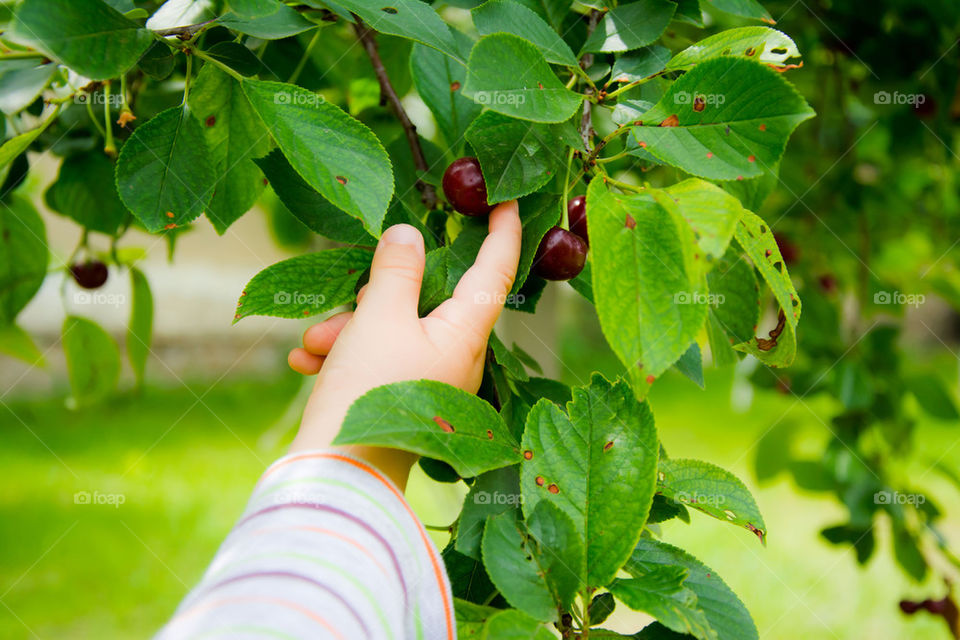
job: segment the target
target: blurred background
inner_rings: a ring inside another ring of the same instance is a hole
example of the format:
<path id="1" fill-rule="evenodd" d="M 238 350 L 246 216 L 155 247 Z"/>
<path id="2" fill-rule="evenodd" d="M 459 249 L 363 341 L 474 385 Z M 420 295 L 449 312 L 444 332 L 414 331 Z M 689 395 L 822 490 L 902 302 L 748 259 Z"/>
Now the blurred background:
<path id="1" fill-rule="evenodd" d="M 707 370 L 704 391 L 673 371 L 655 385 L 650 398 L 663 444 L 673 457 L 697 457 L 733 471 L 753 490 L 770 532 L 765 549 L 749 533 L 694 513 L 691 525 L 675 520 L 663 525 L 663 536 L 710 564 L 746 603 L 763 638 L 951 638 L 944 620 L 925 611 L 905 616 L 899 601 L 943 598 L 957 565 L 949 545 L 960 539 L 960 418 L 956 413 L 960 278 L 957 273 L 960 88 L 959 8 L 951 1 L 765 1 L 779 28 L 796 40 L 805 62 L 789 76 L 819 114 L 793 137 L 769 196 L 758 210 L 775 231 L 804 301 L 798 364 L 772 374 L 748 360 Z M 124 246 L 146 251 L 139 266 L 149 277 L 155 301 L 154 341 L 142 390 L 125 371 L 118 394 L 99 405 L 72 410 L 59 331 L 67 312 L 93 318 L 123 341 L 129 312 L 128 278 L 112 272 L 100 298 L 82 298 L 62 268 L 77 242 L 81 228 L 46 208 L 42 194 L 56 176 L 59 157 L 32 153 L 30 178 L 20 189 L 44 214 L 55 270 L 18 321 L 38 341 L 45 367 L 0 356 L 0 638 L 146 638 L 163 623 L 200 575 L 241 510 L 260 472 L 286 449 L 310 385 L 286 369 L 285 356 L 307 325 L 298 321 L 251 317 L 231 326 L 237 296 L 251 276 L 276 261 L 322 245 L 266 191 L 259 206 L 220 236 L 202 220 L 179 238 L 172 263 L 162 238 L 128 233 Z M 538 358 L 546 375 L 584 384 L 595 369 L 615 378 L 620 368 L 604 342 L 591 307 L 566 285 L 550 285 L 535 316 L 508 311 L 498 333 Z M 465 488 L 431 482 L 416 468 L 409 498 L 427 524 L 445 526 L 456 516 Z M 378 110 L 372 73 L 349 82 L 351 111 Z M 874 489 L 902 491 L 921 507 L 907 512 L 878 508 Z M 331 53 L 320 46 L 302 75 L 323 87 Z M 431 136 L 429 113 L 412 93 L 404 101 L 422 134 Z M 664 39 L 674 51 L 690 43 L 693 27 L 677 24 Z M 746 21 L 713 14 L 706 5 L 706 31 L 743 25 Z M 631 633 L 640 625 L 634 614 L 615 617 L 608 627 Z M 864 495 L 875 506 L 863 513 Z"/>

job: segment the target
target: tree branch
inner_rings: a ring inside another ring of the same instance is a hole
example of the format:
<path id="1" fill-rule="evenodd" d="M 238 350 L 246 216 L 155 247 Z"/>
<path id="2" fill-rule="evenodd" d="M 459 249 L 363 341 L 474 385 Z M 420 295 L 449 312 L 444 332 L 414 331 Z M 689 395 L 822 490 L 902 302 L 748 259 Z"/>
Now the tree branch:
<path id="1" fill-rule="evenodd" d="M 357 16 L 354 29 L 370 60 L 380 85 L 381 95 L 381 103 L 389 103 L 403 128 L 412 154 L 415 167 L 420 173 L 426 173 L 429 168 L 422 149 L 415 125 L 411 121 L 403 107 L 400 98 L 393 87 L 388 74 L 380 57 L 374 34 Z M 422 192 L 422 200 L 426 207 L 431 210 L 435 208 L 437 201 L 436 191 L 433 186 L 417 179 L 416 188 Z"/>
<path id="2" fill-rule="evenodd" d="M 199 23 L 166 29 L 159 29 L 154 31 L 155 34 L 162 37 L 175 36 L 182 40 L 189 40 L 201 30 L 215 22 L 218 19 L 216 18 Z"/>
<path id="3" fill-rule="evenodd" d="M 594 134 L 592 123 L 592 104 L 589 100 L 585 100 L 584 103 L 580 127 L 580 134 L 587 152 L 591 151 L 591 145 L 593 140 Z M 589 39 L 598 24 L 601 12 L 595 9 L 591 9 L 587 30 L 587 39 Z M 594 57 L 592 53 L 588 53 L 583 55 L 580 62 L 580 66 L 585 72 L 593 63 Z M 593 93 L 593 89 L 589 87 L 584 91 L 588 95 Z"/>

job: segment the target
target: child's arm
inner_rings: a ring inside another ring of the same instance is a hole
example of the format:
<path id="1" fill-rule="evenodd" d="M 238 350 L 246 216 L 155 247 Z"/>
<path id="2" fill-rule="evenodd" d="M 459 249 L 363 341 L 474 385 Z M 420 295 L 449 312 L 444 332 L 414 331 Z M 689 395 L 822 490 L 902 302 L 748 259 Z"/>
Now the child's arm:
<path id="1" fill-rule="evenodd" d="M 319 374 L 290 454 L 270 467 L 261 479 L 244 514 L 222 546 L 200 584 L 188 595 L 160 637 L 387 638 L 455 638 L 452 598 L 440 555 L 400 492 L 416 456 L 378 447 L 329 447 L 353 401 L 374 387 L 402 380 L 433 378 L 475 393 L 480 384 L 487 339 L 513 282 L 520 252 L 521 226 L 515 201 L 498 206 L 490 215 L 490 232 L 473 265 L 459 282 L 453 296 L 422 320 L 416 313 L 424 262 L 423 238 L 407 224 L 391 227 L 383 235 L 375 253 L 369 283 L 360 293 L 356 312 L 340 314 L 306 330 L 303 348 L 290 352 L 290 366 L 305 374 Z"/>

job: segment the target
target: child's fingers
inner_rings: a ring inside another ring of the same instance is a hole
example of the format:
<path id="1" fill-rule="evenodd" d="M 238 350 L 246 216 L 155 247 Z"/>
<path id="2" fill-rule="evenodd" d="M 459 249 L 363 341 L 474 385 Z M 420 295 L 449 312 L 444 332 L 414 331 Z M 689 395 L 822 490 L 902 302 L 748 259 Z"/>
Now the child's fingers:
<path id="1" fill-rule="evenodd" d="M 333 316 L 320 323 L 311 326 L 303 334 L 303 347 L 312 354 L 319 356 L 326 356 L 329 352 L 340 333 L 353 316 L 353 312 L 344 312 Z"/>
<path id="2" fill-rule="evenodd" d="M 417 317 L 418 301 L 425 260 L 424 242 L 420 233 L 415 227 L 405 224 L 399 224 L 391 227 L 384 232 L 377 247 L 372 263 L 370 277 L 367 288 L 358 306 L 357 313 L 366 314 L 376 317 L 393 319 L 404 316 Z"/>
<path id="3" fill-rule="evenodd" d="M 369 283 L 363 285 L 357 293 L 356 298 L 356 304 L 359 305 L 367 290 Z"/>
<path id="4" fill-rule="evenodd" d="M 515 279 L 520 254 L 522 226 L 519 218 L 517 201 L 511 201 L 497 206 L 490 215 L 489 232 L 478 253 L 475 262 L 462 277 L 456 287 L 452 298 L 444 302 L 432 312 L 431 316 L 441 317 L 456 326 L 468 327 L 482 337 L 488 335 L 497 319 Z"/>
<path id="5" fill-rule="evenodd" d="M 291 350 L 288 356 L 288 365 L 295 371 L 304 375 L 314 375 L 318 373 L 322 367 L 325 357 L 314 355 L 302 348 L 296 348 Z"/>

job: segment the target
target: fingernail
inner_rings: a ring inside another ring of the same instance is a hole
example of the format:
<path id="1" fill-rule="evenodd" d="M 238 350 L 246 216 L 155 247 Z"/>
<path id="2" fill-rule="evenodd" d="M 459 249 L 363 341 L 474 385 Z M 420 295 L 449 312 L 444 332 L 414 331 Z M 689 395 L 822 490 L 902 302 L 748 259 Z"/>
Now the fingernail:
<path id="1" fill-rule="evenodd" d="M 411 225 L 403 224 L 398 224 L 387 229 L 382 235 L 381 242 L 392 244 L 417 246 L 421 240 L 421 236 L 419 231 Z"/>

